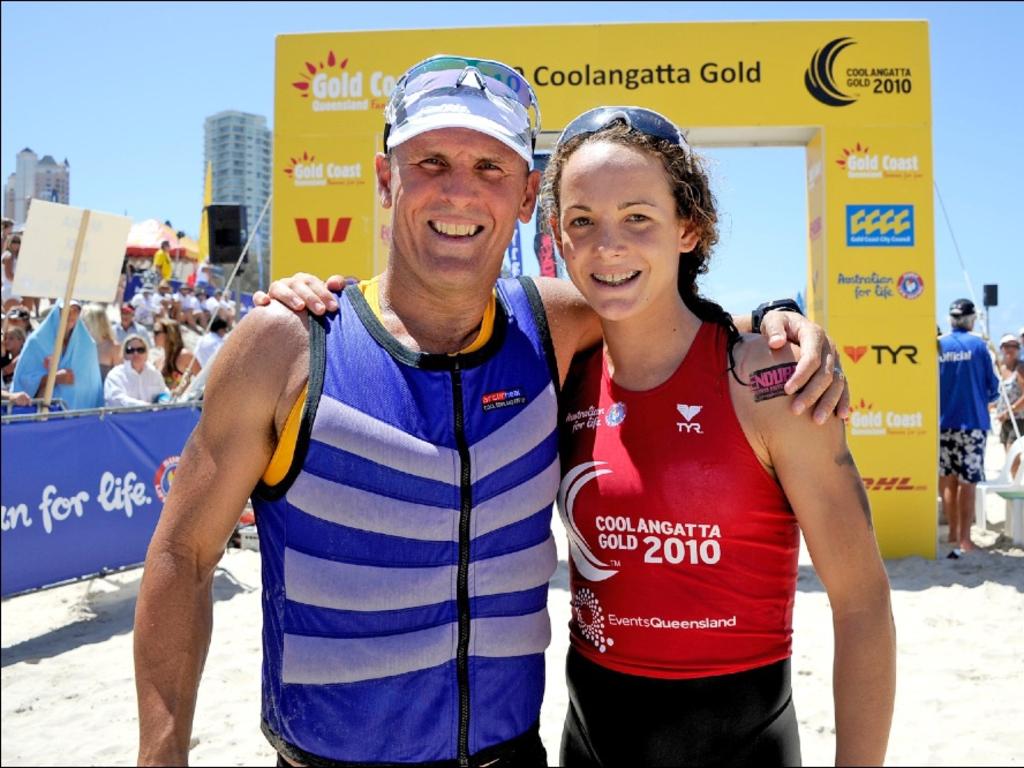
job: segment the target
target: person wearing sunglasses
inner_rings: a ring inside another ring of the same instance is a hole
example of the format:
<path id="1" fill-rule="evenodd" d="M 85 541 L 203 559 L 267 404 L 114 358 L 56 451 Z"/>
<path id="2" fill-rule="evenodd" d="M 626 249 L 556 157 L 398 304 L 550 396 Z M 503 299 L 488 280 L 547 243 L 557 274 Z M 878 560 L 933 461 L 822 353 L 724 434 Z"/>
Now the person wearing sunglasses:
<path id="1" fill-rule="evenodd" d="M 285 764 L 545 765 L 538 725 L 550 628 L 546 605 L 548 582 L 557 565 L 550 515 L 558 485 L 557 394 L 573 354 L 599 342 L 599 323 L 575 289 L 565 281 L 499 280 L 501 262 L 517 222 L 532 219 L 540 179 L 532 163 L 540 115 L 533 89 L 517 71 L 498 62 L 439 55 L 415 65 L 400 78 L 385 109 L 385 151 L 374 160 L 381 205 L 393 210 L 391 250 L 385 273 L 334 294 L 309 275 L 277 289 L 278 301 L 251 313 L 226 341 L 211 367 L 201 420 L 187 446 L 147 557 L 136 617 L 136 667 L 140 713 L 140 764 L 186 758 L 196 689 L 209 636 L 211 575 L 247 496 L 254 498 L 264 576 L 263 731 Z M 796 316 L 788 323 L 776 315 L 767 324 L 785 336 L 784 326 L 803 330 L 804 346 L 814 348 L 796 384 L 806 384 L 829 346 L 820 330 Z M 804 404 L 831 412 L 845 389 L 828 370 L 818 376 Z M 298 311 L 308 299 L 313 315 Z"/>
<path id="2" fill-rule="evenodd" d="M 148 360 L 149 344 L 142 335 L 133 334 L 126 337 L 122 345 L 123 362 L 112 369 L 104 381 L 104 399 L 107 407 L 119 407 L 149 405 L 169 398 L 169 391 L 162 375 Z"/>
<path id="3" fill-rule="evenodd" d="M 571 121 L 556 144 L 543 178 L 544 209 L 572 281 L 601 319 L 604 344 L 576 360 L 563 390 L 560 422 L 562 473 L 558 504 L 569 535 L 572 609 L 567 675 L 570 702 L 563 733 L 561 765 L 799 765 L 799 737 L 790 684 L 792 621 L 801 530 L 833 611 L 835 635 L 836 764 L 881 764 L 884 759 L 894 700 L 896 650 L 888 581 L 873 532 L 868 500 L 838 419 L 819 427 L 808 417 L 793 418 L 780 383 L 797 362 L 793 348 L 771 349 L 763 336 L 740 333 L 729 314 L 698 291 L 696 276 L 708 272 L 719 216 L 703 163 L 671 120 L 640 107 L 601 107 Z M 579 416 L 597 412 L 605 417 L 586 421 Z"/>

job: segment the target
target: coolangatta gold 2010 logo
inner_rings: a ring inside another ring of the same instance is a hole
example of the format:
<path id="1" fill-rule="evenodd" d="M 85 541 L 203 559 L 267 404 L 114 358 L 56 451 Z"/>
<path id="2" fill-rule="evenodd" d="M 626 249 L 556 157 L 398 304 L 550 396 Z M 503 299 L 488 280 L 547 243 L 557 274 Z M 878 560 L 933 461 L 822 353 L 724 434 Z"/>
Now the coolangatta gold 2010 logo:
<path id="1" fill-rule="evenodd" d="M 909 67 L 886 61 L 866 65 L 855 61 L 837 69 L 837 61 L 843 52 L 856 45 L 857 41 L 850 37 L 841 37 L 832 40 L 814 52 L 804 75 L 804 81 L 807 91 L 818 101 L 830 107 L 843 107 L 855 104 L 865 93 L 884 95 L 909 95 L 913 91 L 912 73 Z"/>
<path id="2" fill-rule="evenodd" d="M 381 71 L 366 72 L 349 67 L 350 59 L 337 57 L 332 49 L 324 59 L 305 60 L 298 79 L 290 84 L 299 92 L 301 98 L 309 100 L 313 112 L 354 111 L 366 111 L 372 108 L 383 109 L 386 100 L 395 86 L 397 78 Z"/>

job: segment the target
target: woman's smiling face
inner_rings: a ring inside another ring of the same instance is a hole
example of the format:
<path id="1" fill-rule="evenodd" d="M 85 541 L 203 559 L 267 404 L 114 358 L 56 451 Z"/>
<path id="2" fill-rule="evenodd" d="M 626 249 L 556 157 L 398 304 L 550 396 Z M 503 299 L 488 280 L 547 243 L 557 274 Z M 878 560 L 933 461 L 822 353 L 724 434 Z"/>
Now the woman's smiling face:
<path id="1" fill-rule="evenodd" d="M 597 313 L 605 320 L 623 320 L 679 300 L 677 283 L 680 253 L 692 250 L 697 238 L 678 213 L 668 176 L 660 159 L 639 149 L 608 141 L 584 143 L 565 163 L 560 182 L 560 208 L 557 227 L 566 268 L 573 282 Z"/>

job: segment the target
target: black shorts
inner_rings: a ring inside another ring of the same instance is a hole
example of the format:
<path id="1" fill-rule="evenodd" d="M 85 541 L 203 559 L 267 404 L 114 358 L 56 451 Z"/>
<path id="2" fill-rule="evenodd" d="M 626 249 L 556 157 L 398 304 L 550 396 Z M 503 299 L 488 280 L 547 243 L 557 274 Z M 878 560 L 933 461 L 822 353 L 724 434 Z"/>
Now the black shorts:
<path id="1" fill-rule="evenodd" d="M 548 764 L 547 755 L 540 736 L 538 722 L 526 732 L 511 740 L 486 748 L 471 756 L 469 765 L 473 768 L 484 766 L 496 768 L 546 768 Z M 351 763 L 321 758 L 291 747 L 290 750 L 296 763 L 313 768 L 335 766 L 342 768 L 346 766 L 384 766 L 393 764 L 379 763 Z M 403 763 L 404 766 L 424 766 L 428 768 L 457 768 L 458 763 L 455 759 L 428 763 Z M 278 751 L 276 768 L 292 768 L 292 764 Z M 264 732 L 267 733 L 268 728 L 264 720 Z"/>
<path id="2" fill-rule="evenodd" d="M 696 679 L 668 680 L 628 675 L 608 670 L 589 661 L 570 648 L 566 667 L 569 703 L 561 744 L 561 765 L 571 768 L 578 766 L 658 766 L 681 765 L 724 766 L 799 766 L 801 762 L 799 735 L 790 686 L 791 663 L 788 659 L 741 673 Z"/>

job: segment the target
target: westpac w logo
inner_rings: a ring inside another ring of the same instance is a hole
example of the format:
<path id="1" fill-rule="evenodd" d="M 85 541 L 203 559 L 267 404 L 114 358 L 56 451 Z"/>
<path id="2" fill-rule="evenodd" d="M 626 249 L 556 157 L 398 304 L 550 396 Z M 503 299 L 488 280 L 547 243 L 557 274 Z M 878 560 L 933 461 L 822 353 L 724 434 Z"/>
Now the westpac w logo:
<path id="1" fill-rule="evenodd" d="M 914 207 L 910 205 L 846 205 L 846 244 L 850 247 L 909 247 L 914 245 Z"/>
<path id="2" fill-rule="evenodd" d="M 348 217 L 334 219 L 322 217 L 315 219 L 315 231 L 311 225 L 310 219 L 304 218 L 295 218 L 295 223 L 299 241 L 304 244 L 317 243 L 341 243 L 346 241 L 352 219 Z"/>

